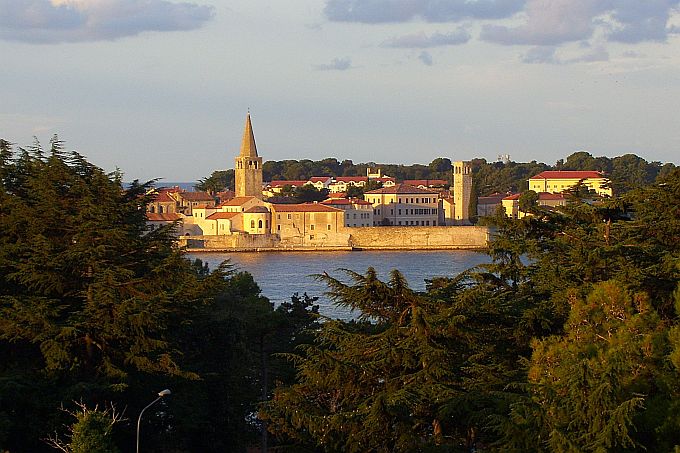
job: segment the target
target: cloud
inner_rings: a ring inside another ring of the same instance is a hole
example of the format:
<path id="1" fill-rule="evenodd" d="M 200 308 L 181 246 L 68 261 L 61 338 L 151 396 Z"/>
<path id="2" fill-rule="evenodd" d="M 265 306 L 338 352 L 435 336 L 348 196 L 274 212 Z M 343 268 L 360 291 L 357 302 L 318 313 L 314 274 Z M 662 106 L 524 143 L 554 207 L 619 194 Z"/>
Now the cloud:
<path id="1" fill-rule="evenodd" d="M 382 47 L 399 48 L 427 48 L 452 45 L 458 45 L 467 43 L 471 38 L 470 34 L 464 28 L 460 28 L 452 33 L 435 33 L 428 37 L 425 33 L 406 35 L 389 39 L 381 44 Z"/>
<path id="2" fill-rule="evenodd" d="M 352 68 L 351 63 L 351 59 L 346 57 L 344 58 L 336 58 L 332 60 L 329 64 L 325 64 L 315 65 L 314 68 L 321 71 L 342 71 L 347 70 Z"/>
<path id="3" fill-rule="evenodd" d="M 590 62 L 609 61 L 609 54 L 605 47 L 600 45 L 595 47 L 594 48 L 578 57 L 566 61 L 566 63 Z"/>
<path id="4" fill-rule="evenodd" d="M 522 62 L 530 64 L 554 64 L 558 65 L 563 64 L 586 63 L 604 61 L 609 61 L 609 54 L 604 46 L 598 45 L 579 56 L 568 59 L 562 59 L 557 56 L 557 46 L 539 46 L 530 48 L 522 57 Z"/>
<path id="5" fill-rule="evenodd" d="M 637 43 L 645 41 L 665 41 L 671 28 L 667 25 L 672 11 L 680 4 L 679 0 L 528 0 L 524 11 L 526 18 L 524 24 L 512 27 L 503 25 L 489 24 L 484 25 L 480 36 L 482 40 L 508 45 L 559 45 L 564 43 L 591 39 L 599 29 L 607 40 L 628 43 Z"/>
<path id="6" fill-rule="evenodd" d="M 522 55 L 522 62 L 530 64 L 560 64 L 560 61 L 556 57 L 556 47 L 552 46 L 537 46 L 529 49 L 526 54 Z"/>
<path id="7" fill-rule="evenodd" d="M 433 61 L 432 57 L 430 53 L 426 51 L 422 51 L 419 55 L 418 58 L 422 63 L 428 66 L 432 66 L 433 65 Z"/>
<path id="8" fill-rule="evenodd" d="M 112 40 L 128 36 L 133 36 L 146 31 L 169 31 L 192 30 L 200 27 L 214 16 L 214 8 L 185 2 L 177 3 L 164 0 L 0 0 L 0 39 L 33 43 L 52 43 Z"/>
<path id="9" fill-rule="evenodd" d="M 327 0 L 324 13 L 330 21 L 340 22 L 378 23 L 401 22 L 407 22 L 418 18 L 430 22 L 455 22 L 467 19 L 498 19 L 507 18 L 522 10 L 526 0 Z"/>

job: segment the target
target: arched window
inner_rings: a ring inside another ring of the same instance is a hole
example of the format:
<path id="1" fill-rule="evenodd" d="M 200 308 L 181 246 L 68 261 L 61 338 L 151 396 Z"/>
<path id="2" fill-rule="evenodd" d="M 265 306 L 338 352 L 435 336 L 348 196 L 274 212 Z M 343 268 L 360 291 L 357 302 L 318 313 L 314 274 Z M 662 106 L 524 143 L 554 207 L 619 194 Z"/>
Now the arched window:
<path id="1" fill-rule="evenodd" d="M 263 225 L 262 220 L 259 220 L 258 223 L 258 228 L 260 228 L 261 229 Z"/>
<path id="2" fill-rule="evenodd" d="M 255 221 L 253 220 L 251 220 L 250 225 L 251 229 L 254 229 L 255 227 Z"/>

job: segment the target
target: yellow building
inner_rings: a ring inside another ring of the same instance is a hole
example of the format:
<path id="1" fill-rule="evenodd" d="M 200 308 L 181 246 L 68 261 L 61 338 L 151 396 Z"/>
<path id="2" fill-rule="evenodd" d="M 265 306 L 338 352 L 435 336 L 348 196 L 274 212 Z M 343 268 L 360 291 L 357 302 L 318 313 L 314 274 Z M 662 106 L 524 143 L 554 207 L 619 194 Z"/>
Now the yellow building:
<path id="1" fill-rule="evenodd" d="M 419 188 L 404 184 L 396 184 L 396 185 L 366 192 L 363 198 L 373 205 L 374 215 L 374 226 L 380 225 L 407 226 L 437 226 L 439 214 L 438 192 Z"/>
<path id="2" fill-rule="evenodd" d="M 601 196 L 612 196 L 613 192 L 610 185 L 610 181 L 603 173 L 596 171 L 545 171 L 529 179 L 529 189 L 537 193 L 545 192 L 554 193 L 561 193 L 575 186 L 580 183 L 588 187 L 588 189 L 594 191 Z"/>
<path id="3" fill-rule="evenodd" d="M 525 217 L 529 214 L 519 209 L 519 199 L 522 194 L 513 194 L 503 198 L 501 202 L 507 216 L 516 219 Z M 556 193 L 542 192 L 538 194 L 537 205 L 549 209 L 553 209 L 561 206 L 565 206 L 567 202 L 566 197 L 562 194 Z"/>

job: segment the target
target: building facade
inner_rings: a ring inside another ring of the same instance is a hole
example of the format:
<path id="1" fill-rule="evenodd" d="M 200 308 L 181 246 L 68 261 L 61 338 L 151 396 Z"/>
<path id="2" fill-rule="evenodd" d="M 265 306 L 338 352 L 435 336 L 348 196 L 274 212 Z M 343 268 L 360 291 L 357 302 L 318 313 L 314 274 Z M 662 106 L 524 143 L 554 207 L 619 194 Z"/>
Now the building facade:
<path id="1" fill-rule="evenodd" d="M 545 192 L 552 193 L 561 193 L 570 189 L 580 183 L 584 185 L 601 196 L 613 196 L 613 192 L 610 185 L 610 181 L 603 173 L 596 171 L 545 171 L 534 176 L 529 179 L 529 189 L 537 193 Z"/>
<path id="2" fill-rule="evenodd" d="M 364 193 L 364 199 L 373 205 L 373 225 L 396 226 L 438 226 L 439 217 L 438 192 L 406 185 L 402 183 Z"/>

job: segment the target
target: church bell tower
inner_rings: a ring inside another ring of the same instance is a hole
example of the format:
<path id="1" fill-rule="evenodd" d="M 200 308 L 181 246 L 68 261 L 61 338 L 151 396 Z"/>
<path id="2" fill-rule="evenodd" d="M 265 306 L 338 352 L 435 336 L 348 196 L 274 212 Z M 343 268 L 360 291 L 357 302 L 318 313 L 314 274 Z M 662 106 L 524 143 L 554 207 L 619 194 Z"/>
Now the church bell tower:
<path id="1" fill-rule="evenodd" d="M 258 156 L 251 121 L 250 114 L 248 111 L 239 155 L 235 159 L 235 194 L 237 197 L 252 196 L 262 199 L 262 183 L 263 179 L 262 164 L 262 158 Z"/>

